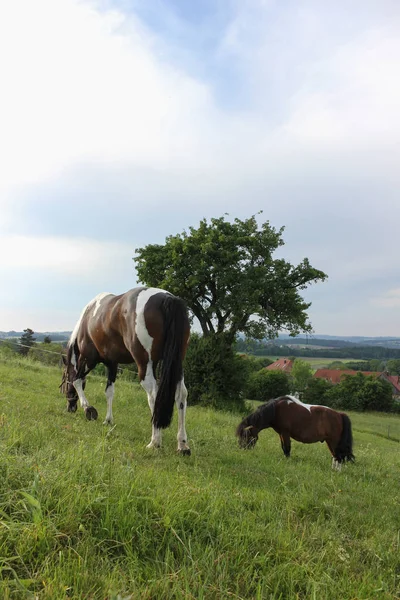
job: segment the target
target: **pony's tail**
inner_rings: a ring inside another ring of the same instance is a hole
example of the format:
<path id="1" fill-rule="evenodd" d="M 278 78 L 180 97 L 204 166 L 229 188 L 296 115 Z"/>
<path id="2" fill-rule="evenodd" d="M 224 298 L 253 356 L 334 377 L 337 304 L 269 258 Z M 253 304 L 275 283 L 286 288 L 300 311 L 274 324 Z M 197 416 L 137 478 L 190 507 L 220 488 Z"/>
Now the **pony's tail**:
<path id="1" fill-rule="evenodd" d="M 163 339 L 163 355 L 161 369 L 160 383 L 156 398 L 152 420 L 155 427 L 163 429 L 169 426 L 172 418 L 175 399 L 175 394 L 177 385 L 183 377 L 183 364 L 184 338 L 188 323 L 188 317 L 185 303 L 181 299 L 171 295 L 166 294 L 161 303 L 161 310 L 163 317 L 164 324 Z"/>
<path id="2" fill-rule="evenodd" d="M 346 414 L 342 413 L 341 415 L 342 419 L 342 432 L 341 437 L 335 451 L 335 456 L 336 460 L 340 463 L 347 461 L 354 461 L 355 459 L 353 452 L 353 447 L 352 428 L 350 418 Z"/>

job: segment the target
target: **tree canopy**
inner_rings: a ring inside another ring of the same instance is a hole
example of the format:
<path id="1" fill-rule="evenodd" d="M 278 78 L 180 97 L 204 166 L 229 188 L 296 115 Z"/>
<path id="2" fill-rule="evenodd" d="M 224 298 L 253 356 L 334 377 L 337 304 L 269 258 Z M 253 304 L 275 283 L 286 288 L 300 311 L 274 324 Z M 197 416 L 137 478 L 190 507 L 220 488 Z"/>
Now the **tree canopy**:
<path id="1" fill-rule="evenodd" d="M 136 250 L 135 262 L 139 280 L 147 285 L 163 288 L 183 298 L 200 324 L 204 336 L 223 332 L 232 344 L 238 332 L 257 339 L 276 336 L 280 330 L 286 330 L 294 335 L 313 330 L 306 313 L 311 304 L 306 302 L 299 293 L 311 284 L 326 280 L 326 274 L 310 265 L 306 257 L 296 266 L 281 258 L 273 258 L 274 252 L 284 244 L 282 236 L 284 228 L 276 229 L 267 221 L 259 225 L 255 216 L 242 220 L 236 218 L 231 222 L 223 218 L 203 219 L 198 228 L 190 227 L 188 231 L 167 237 L 164 245 L 152 244 Z"/>

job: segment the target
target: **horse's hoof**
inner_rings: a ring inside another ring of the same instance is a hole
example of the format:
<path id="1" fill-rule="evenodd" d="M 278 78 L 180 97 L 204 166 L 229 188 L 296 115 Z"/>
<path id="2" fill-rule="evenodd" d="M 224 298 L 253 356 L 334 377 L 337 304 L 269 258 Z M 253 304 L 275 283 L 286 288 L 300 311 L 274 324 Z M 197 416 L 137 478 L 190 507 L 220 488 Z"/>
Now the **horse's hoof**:
<path id="1" fill-rule="evenodd" d="M 97 420 L 98 416 L 98 413 L 96 409 L 92 406 L 89 406 L 85 409 L 86 419 L 90 421 L 93 420 Z"/>
<path id="2" fill-rule="evenodd" d="M 103 421 L 103 425 L 107 425 L 111 426 L 113 423 L 113 421 L 109 420 L 107 420 L 107 419 Z"/>
<path id="3" fill-rule="evenodd" d="M 159 445 L 157 445 L 152 442 L 151 442 L 145 447 L 148 449 L 154 449 L 158 450 L 162 447 Z"/>
<path id="4" fill-rule="evenodd" d="M 178 449 L 178 453 L 182 456 L 190 456 L 191 454 L 191 449 L 189 448 L 181 448 L 183 449 Z"/>

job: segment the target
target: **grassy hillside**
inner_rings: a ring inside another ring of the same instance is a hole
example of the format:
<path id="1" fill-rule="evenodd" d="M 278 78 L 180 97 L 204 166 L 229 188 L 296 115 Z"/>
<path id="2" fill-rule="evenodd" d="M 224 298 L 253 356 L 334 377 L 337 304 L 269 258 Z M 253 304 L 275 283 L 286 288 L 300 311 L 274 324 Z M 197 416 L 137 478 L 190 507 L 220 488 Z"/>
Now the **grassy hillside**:
<path id="1" fill-rule="evenodd" d="M 276 433 L 264 431 L 254 452 L 239 451 L 233 432 L 241 416 L 194 407 L 188 410 L 188 432 L 193 456 L 179 458 L 175 453 L 176 420 L 164 436 L 164 448 L 159 452 L 144 448 L 150 437 L 150 420 L 145 395 L 137 385 L 122 381 L 117 384 L 114 429 L 103 427 L 100 418 L 105 415 L 104 381 L 94 377 L 87 386 L 87 394 L 100 413 L 99 422 L 86 422 L 81 410 L 75 415 L 65 413 L 65 403 L 57 391 L 61 373 L 55 368 L 24 362 L 0 362 L 0 595 L 2 599 L 162 599 L 294 599 L 343 600 L 392 599 L 400 597 L 400 509 L 398 483 L 400 460 L 400 443 L 384 437 L 388 423 L 394 436 L 400 429 L 398 416 L 352 415 L 357 462 L 338 473 L 330 471 L 330 456 L 324 444 L 304 445 L 293 443 L 291 460 L 284 459 Z"/>

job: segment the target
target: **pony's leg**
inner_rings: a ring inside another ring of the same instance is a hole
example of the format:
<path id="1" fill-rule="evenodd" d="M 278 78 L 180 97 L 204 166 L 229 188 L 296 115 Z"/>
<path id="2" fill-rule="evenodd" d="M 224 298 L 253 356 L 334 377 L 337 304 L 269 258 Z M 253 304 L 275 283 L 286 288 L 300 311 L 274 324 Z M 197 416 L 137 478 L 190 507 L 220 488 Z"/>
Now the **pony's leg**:
<path id="1" fill-rule="evenodd" d="M 151 360 L 149 360 L 146 367 L 146 373 L 144 378 L 142 379 L 142 374 L 139 366 L 139 378 L 141 379 L 140 384 L 145 390 L 147 394 L 148 402 L 152 417 L 154 412 L 154 407 L 158 388 L 156 380 L 154 374 L 153 369 L 153 365 Z M 147 446 L 147 448 L 157 448 L 161 447 L 162 436 L 161 435 L 161 430 L 155 427 L 152 422 L 152 435 L 150 443 Z"/>
<path id="2" fill-rule="evenodd" d="M 184 382 L 183 378 L 178 384 L 176 389 L 175 400 L 177 406 L 178 412 L 178 435 L 177 433 L 178 448 L 177 449 L 181 454 L 190 455 L 191 453 L 190 449 L 187 443 L 187 435 L 185 427 L 185 418 L 187 403 L 187 389 Z"/>
<path id="3" fill-rule="evenodd" d="M 281 444 L 282 449 L 284 453 L 285 457 L 289 458 L 290 457 L 291 447 L 291 440 L 289 435 L 287 434 L 280 434 Z"/>
<path id="4" fill-rule="evenodd" d="M 107 382 L 105 392 L 107 403 L 107 412 L 106 417 L 103 424 L 113 424 L 112 404 L 114 395 L 115 387 L 115 382 L 117 374 L 117 364 L 107 365 L 108 375 Z"/>
<path id="5" fill-rule="evenodd" d="M 337 459 L 333 448 L 335 447 L 332 441 L 326 441 L 328 447 L 331 453 L 332 457 L 332 470 L 341 471 L 341 464 Z"/>

